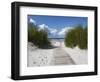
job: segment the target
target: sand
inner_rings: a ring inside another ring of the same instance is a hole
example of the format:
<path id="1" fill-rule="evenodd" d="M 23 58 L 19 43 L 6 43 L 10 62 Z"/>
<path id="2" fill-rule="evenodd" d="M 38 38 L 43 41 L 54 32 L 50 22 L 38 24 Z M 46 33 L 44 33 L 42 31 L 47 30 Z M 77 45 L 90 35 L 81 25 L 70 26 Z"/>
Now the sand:
<path id="1" fill-rule="evenodd" d="M 79 49 L 77 45 L 75 48 L 72 48 L 66 47 L 65 48 L 64 43 L 62 43 L 62 47 L 70 56 L 77 65 L 82 64 L 88 64 L 88 50 L 84 49 Z"/>
<path id="2" fill-rule="evenodd" d="M 52 43 L 55 47 L 56 45 L 56 48 L 50 49 L 42 49 L 38 48 L 33 44 L 29 42 L 28 45 L 28 56 L 27 54 L 28 60 L 27 58 L 28 62 L 27 66 L 29 67 L 36 66 L 44 66 L 59 65 L 69 65 L 76 64 L 74 65 L 87 64 L 88 62 L 88 57 L 87 50 L 82 50 L 77 47 L 73 48 L 74 49 L 66 47 L 65 47 L 63 42 L 57 42 L 59 41 L 55 42 L 57 41 L 52 41 Z"/>

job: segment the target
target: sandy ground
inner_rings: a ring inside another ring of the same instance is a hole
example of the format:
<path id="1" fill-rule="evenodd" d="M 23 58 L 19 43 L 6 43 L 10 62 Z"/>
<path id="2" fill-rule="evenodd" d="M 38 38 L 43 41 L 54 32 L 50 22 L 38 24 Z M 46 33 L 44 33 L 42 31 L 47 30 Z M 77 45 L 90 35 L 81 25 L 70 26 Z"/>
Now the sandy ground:
<path id="1" fill-rule="evenodd" d="M 75 63 L 75 64 L 79 64 L 77 65 L 82 64 L 88 64 L 88 50 L 82 49 L 82 50 L 77 47 L 73 48 L 74 49 L 66 47 L 65 48 L 64 43 L 62 43 L 62 46 L 63 50 L 64 50 L 68 53 Z"/>
<path id="2" fill-rule="evenodd" d="M 34 66 L 43 66 L 52 65 L 53 62 L 50 61 L 52 61 L 54 57 L 53 56 L 53 49 L 40 49 L 36 47 L 33 45 L 30 44 L 32 43 L 28 43 L 28 57 L 27 61 L 28 59 L 28 64 L 27 64 L 29 67 Z"/>
<path id="3" fill-rule="evenodd" d="M 43 66 L 58 65 L 65 65 L 80 64 L 87 64 L 87 50 L 81 50 L 77 47 L 73 49 L 71 48 L 65 47 L 63 42 L 61 43 L 56 41 L 52 41 L 52 45 L 56 46 L 56 48 L 50 49 L 40 49 L 36 47 L 36 46 L 31 43 L 28 43 L 28 57 L 27 61 L 28 59 L 27 65 L 28 67 L 37 66 Z"/>

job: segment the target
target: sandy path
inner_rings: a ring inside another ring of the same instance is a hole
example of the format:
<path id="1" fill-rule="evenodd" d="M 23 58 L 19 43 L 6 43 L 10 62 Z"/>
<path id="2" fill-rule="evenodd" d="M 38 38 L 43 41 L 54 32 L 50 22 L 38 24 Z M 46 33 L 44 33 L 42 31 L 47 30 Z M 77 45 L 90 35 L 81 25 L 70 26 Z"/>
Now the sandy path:
<path id="1" fill-rule="evenodd" d="M 75 64 L 71 57 L 68 55 L 70 54 L 68 54 L 60 47 L 55 49 L 54 50 L 54 54 L 53 52 L 54 56 L 54 65 L 70 65 Z"/>

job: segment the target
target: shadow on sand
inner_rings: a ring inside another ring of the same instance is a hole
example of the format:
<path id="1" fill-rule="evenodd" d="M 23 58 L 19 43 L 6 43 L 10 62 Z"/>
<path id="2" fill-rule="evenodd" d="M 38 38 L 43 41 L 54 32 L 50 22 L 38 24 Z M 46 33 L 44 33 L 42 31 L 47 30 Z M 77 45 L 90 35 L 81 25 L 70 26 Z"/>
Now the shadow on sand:
<path id="1" fill-rule="evenodd" d="M 48 45 L 40 47 L 42 49 L 50 49 L 59 48 L 56 46 L 51 45 Z"/>

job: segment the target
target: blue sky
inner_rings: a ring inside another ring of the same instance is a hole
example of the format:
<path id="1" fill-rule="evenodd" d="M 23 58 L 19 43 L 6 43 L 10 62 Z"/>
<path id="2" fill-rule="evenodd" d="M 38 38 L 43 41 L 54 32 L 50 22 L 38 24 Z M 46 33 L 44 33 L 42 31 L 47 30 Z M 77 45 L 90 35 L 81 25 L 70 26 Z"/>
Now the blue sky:
<path id="1" fill-rule="evenodd" d="M 86 17 L 77 17 L 63 16 L 53 16 L 39 15 L 28 15 L 28 22 L 30 22 L 30 19 L 34 20 L 37 25 L 41 25 L 44 24 L 48 26 L 49 28 L 56 29 L 59 31 L 60 31 L 64 28 L 67 27 L 65 28 L 69 27 L 67 28 L 71 27 L 72 28 L 79 24 L 81 24 L 84 28 L 84 26 L 88 25 L 88 18 Z"/>

